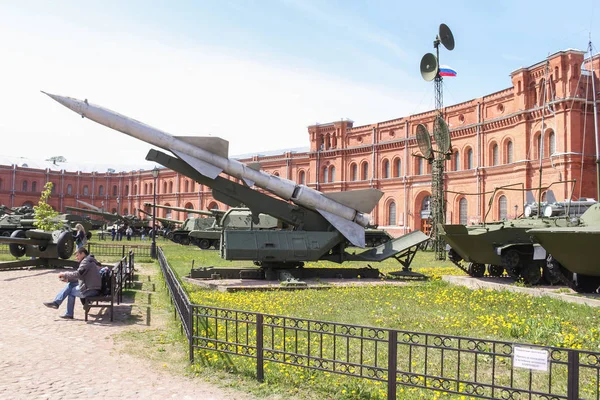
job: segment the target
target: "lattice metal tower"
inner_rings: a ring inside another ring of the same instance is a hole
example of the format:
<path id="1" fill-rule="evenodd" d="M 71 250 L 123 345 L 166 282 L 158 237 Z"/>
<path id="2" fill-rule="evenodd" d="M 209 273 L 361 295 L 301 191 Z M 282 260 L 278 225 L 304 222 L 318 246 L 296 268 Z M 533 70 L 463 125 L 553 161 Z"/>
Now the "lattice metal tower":
<path id="1" fill-rule="evenodd" d="M 424 79 L 428 81 L 434 80 L 436 116 L 434 120 L 433 133 L 436 143 L 436 152 L 431 149 L 429 134 L 425 128 L 417 129 L 422 138 L 417 138 L 425 158 L 432 163 L 432 227 L 431 236 L 435 253 L 435 259 L 440 260 L 445 260 L 446 256 L 444 243 L 439 234 L 438 224 L 443 224 L 445 220 L 445 211 L 446 205 L 444 191 L 444 164 L 450 153 L 450 134 L 443 117 L 443 78 L 440 74 L 439 59 L 439 46 L 441 42 L 449 51 L 454 49 L 454 39 L 450 30 L 445 24 L 441 24 L 438 35 L 433 43 L 436 51 L 436 55 L 429 53 L 424 56 L 421 61 L 421 73 Z"/>

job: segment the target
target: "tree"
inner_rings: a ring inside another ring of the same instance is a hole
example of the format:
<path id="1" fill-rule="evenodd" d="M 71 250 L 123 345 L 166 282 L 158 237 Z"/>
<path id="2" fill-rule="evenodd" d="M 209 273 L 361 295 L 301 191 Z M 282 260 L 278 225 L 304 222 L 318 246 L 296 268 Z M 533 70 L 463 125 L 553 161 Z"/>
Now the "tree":
<path id="1" fill-rule="evenodd" d="M 59 213 L 52 208 L 48 203 L 48 199 L 50 198 L 52 192 L 53 184 L 52 182 L 47 182 L 44 187 L 38 205 L 33 207 L 34 209 L 34 224 L 36 227 L 45 231 L 51 231 L 61 229 L 63 224 L 57 219 Z"/>
<path id="2" fill-rule="evenodd" d="M 65 162 L 67 161 L 65 157 L 63 156 L 54 156 L 47 159 L 45 160 L 47 161 L 51 161 L 56 164 L 58 162 Z"/>

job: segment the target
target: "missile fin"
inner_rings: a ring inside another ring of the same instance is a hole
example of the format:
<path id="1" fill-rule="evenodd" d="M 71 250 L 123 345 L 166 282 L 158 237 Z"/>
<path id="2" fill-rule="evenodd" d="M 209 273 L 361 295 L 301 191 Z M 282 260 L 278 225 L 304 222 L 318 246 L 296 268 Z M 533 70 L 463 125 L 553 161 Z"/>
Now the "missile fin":
<path id="1" fill-rule="evenodd" d="M 212 153 L 224 158 L 229 158 L 228 151 L 228 141 L 218 137 L 214 137 L 210 136 L 208 137 L 186 136 L 174 136 L 178 139 Z"/>
<path id="2" fill-rule="evenodd" d="M 340 217 L 334 214 L 321 210 L 317 209 L 318 212 L 329 222 L 347 239 L 354 245 L 361 248 L 365 248 L 365 232 L 363 227 L 359 225 L 354 222 Z"/>
<path id="3" fill-rule="evenodd" d="M 254 186 L 255 182 L 250 179 L 246 178 L 243 178 L 244 183 L 249 187 L 250 187 Z"/>
<path id="4" fill-rule="evenodd" d="M 203 175 L 211 179 L 215 179 L 222 171 L 220 168 L 208 163 L 188 155 L 175 150 L 170 149 L 172 152 L 184 161 Z"/>
<path id="5" fill-rule="evenodd" d="M 547 190 L 546 195 L 546 201 L 549 203 L 556 203 L 557 201 L 555 196 L 552 190 Z"/>
<path id="6" fill-rule="evenodd" d="M 221 192 L 214 190 L 212 190 L 213 198 L 218 201 L 228 205 L 231 207 L 240 207 L 242 204 L 242 202 L 227 195 Z"/>
<path id="7" fill-rule="evenodd" d="M 334 192 L 323 193 L 324 196 L 346 206 L 363 213 L 370 213 L 383 195 L 383 192 L 377 189 L 365 189 L 361 190 Z"/>
<path id="8" fill-rule="evenodd" d="M 256 171 L 259 171 L 261 167 L 261 166 L 259 162 L 251 162 L 253 163 L 249 163 L 245 164 L 248 165 L 246 166 Z"/>
<path id="9" fill-rule="evenodd" d="M 536 202 L 535 198 L 532 192 L 531 191 L 527 191 L 526 194 L 526 203 L 528 204 L 532 204 Z"/>

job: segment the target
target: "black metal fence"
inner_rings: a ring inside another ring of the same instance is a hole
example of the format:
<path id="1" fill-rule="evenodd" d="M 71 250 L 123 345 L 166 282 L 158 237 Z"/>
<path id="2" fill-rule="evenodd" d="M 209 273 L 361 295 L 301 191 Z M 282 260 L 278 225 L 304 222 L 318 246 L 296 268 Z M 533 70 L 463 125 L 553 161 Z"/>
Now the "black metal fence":
<path id="1" fill-rule="evenodd" d="M 189 342 L 190 361 L 194 362 L 194 349 L 222 352 L 255 359 L 257 380 L 264 380 L 264 362 L 271 362 L 383 382 L 387 385 L 388 399 L 395 399 L 398 385 L 427 389 L 485 399 L 600 399 L 600 353 L 483 339 L 434 334 L 346 324 L 218 308 L 192 304 L 159 248 L 159 262 L 178 315 Z"/>
<path id="2" fill-rule="evenodd" d="M 125 257 L 128 251 L 133 250 L 138 257 L 145 258 L 150 258 L 150 253 L 151 245 L 133 245 L 126 241 L 124 244 L 120 244 L 89 242 L 86 244 L 88 251 L 96 256 L 104 256 Z"/>
<path id="3" fill-rule="evenodd" d="M 151 246 L 149 245 L 133 245 L 128 242 L 120 244 L 89 242 L 86 244 L 88 251 L 96 256 L 104 256 L 125 257 L 128 251 L 133 250 L 138 257 L 145 258 L 150 258 L 151 256 L 150 252 Z M 0 254 L 10 254 L 9 245 L 5 243 L 0 243 Z"/>

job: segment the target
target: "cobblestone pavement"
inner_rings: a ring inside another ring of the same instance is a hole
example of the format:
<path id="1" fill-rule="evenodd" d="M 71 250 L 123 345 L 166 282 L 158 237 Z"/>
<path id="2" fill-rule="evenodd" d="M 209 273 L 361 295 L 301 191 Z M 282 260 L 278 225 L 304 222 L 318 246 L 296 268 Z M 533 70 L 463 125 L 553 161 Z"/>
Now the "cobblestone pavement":
<path id="1" fill-rule="evenodd" d="M 76 306 L 74 320 L 63 320 L 59 317 L 66 309 L 66 300 L 58 311 L 44 307 L 42 301 L 51 301 L 64 284 L 57 279 L 58 270 L 30 270 L 0 271 L 0 399 L 71 399 L 94 398 L 145 399 L 204 399 L 208 400 L 237 399 L 250 399 L 249 395 L 220 388 L 197 379 L 190 379 L 153 368 L 150 361 L 138 359 L 117 350 L 111 337 L 132 327 L 118 321 L 123 316 L 115 316 L 115 323 L 110 323 L 108 315 L 101 319 L 91 318 L 94 322 L 85 323 L 83 310 L 79 302 Z M 94 314 L 100 309 L 92 309 Z"/>

